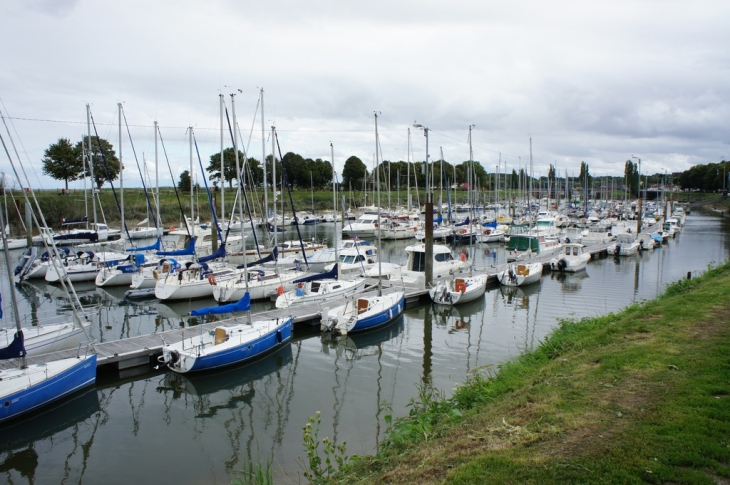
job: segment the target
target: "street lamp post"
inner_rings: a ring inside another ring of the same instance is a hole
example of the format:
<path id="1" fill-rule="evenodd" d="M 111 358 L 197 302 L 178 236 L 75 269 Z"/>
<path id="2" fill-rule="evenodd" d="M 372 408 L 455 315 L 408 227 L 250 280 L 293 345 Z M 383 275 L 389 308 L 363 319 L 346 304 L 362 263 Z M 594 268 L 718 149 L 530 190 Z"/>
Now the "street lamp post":
<path id="1" fill-rule="evenodd" d="M 632 159 L 638 159 L 638 193 L 639 197 L 638 204 L 638 209 L 637 236 L 641 232 L 642 222 L 642 207 L 641 184 L 641 159 L 637 157 L 632 155 Z"/>
<path id="2" fill-rule="evenodd" d="M 425 285 L 424 289 L 429 289 L 430 284 L 433 279 L 433 199 L 430 192 L 429 177 L 429 128 L 415 122 L 412 127 L 423 129 L 426 140 L 426 159 L 425 168 L 426 181 L 425 185 L 426 189 L 425 216 L 425 240 L 424 244 L 425 268 Z"/>

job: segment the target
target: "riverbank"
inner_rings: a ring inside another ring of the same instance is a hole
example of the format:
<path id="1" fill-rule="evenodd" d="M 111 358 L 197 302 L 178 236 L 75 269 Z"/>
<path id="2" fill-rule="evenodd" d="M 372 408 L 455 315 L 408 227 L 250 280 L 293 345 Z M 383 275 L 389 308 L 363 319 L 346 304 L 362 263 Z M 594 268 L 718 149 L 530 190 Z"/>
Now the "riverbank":
<path id="1" fill-rule="evenodd" d="M 537 348 L 494 369 L 482 369 L 448 399 L 425 386 L 412 402 L 411 415 L 393 423 L 377 455 L 357 458 L 352 467 L 334 481 L 338 483 L 626 483 L 730 483 L 730 367 L 727 360 L 730 343 L 730 263 L 706 271 L 701 277 L 674 283 L 656 300 L 633 305 L 621 312 L 574 322 L 565 321 Z"/>

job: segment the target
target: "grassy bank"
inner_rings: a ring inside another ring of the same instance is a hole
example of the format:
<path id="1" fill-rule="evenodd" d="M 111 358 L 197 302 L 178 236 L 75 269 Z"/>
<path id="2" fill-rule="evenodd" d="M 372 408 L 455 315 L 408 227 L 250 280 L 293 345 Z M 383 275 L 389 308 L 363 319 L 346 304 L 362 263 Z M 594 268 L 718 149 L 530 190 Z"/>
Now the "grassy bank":
<path id="1" fill-rule="evenodd" d="M 536 349 L 506 363 L 493 373 L 484 368 L 446 400 L 440 393 L 425 388 L 412 403 L 411 415 L 392 423 L 389 435 L 376 456 L 360 457 L 335 483 L 542 483 L 624 483 L 699 484 L 730 483 L 730 263 L 708 270 L 702 277 L 671 284 L 664 295 L 653 301 L 634 305 L 619 313 L 573 322 L 566 321 Z"/>

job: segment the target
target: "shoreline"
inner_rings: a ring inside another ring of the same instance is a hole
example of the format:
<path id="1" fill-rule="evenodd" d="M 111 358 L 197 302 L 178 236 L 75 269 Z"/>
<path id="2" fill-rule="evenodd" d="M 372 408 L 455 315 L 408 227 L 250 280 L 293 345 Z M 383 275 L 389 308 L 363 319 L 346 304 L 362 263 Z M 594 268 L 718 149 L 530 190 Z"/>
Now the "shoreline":
<path id="1" fill-rule="evenodd" d="M 730 454 L 730 370 L 727 364 L 727 350 L 730 346 L 730 263 L 726 262 L 696 278 L 672 283 L 657 299 L 630 306 L 617 313 L 575 321 L 564 321 L 539 347 L 499 366 L 499 370 L 484 369 L 455 390 L 453 397 L 446 399 L 441 392 L 423 387 L 408 416 L 395 420 L 376 455 L 358 457 L 332 480 L 336 483 L 625 483 L 633 481 L 699 483 L 710 478 L 716 483 L 728 483 Z"/>

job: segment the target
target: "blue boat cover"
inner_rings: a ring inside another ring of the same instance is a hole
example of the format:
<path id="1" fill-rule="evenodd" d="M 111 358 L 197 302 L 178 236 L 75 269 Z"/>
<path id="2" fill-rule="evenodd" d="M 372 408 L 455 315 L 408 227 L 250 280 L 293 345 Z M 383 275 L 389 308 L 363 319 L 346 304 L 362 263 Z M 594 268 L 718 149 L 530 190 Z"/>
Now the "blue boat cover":
<path id="1" fill-rule="evenodd" d="M 200 316 L 212 314 L 219 314 L 239 312 L 249 311 L 251 307 L 250 302 L 250 295 L 247 291 L 242 298 L 238 302 L 224 305 L 203 308 L 191 311 L 190 316 Z"/>
<path id="2" fill-rule="evenodd" d="M 226 252 L 225 243 L 222 243 L 221 245 L 216 252 L 204 257 L 198 258 L 198 262 L 202 263 L 206 262 L 211 261 L 218 258 L 222 258 L 226 256 Z"/>
<path id="3" fill-rule="evenodd" d="M 171 251 L 160 251 L 156 252 L 157 255 L 168 256 L 195 255 L 195 245 L 196 237 L 192 237 L 190 242 L 188 246 L 184 249 L 177 250 Z"/>
<path id="4" fill-rule="evenodd" d="M 337 279 L 338 271 L 338 266 L 339 265 L 335 264 L 332 269 L 328 272 L 314 274 L 294 280 L 293 283 L 301 283 L 323 279 Z"/>
<path id="5" fill-rule="evenodd" d="M 455 227 L 468 225 L 470 222 L 470 220 L 468 216 L 465 221 L 458 223 L 454 224 Z"/>
<path id="6" fill-rule="evenodd" d="M 439 217 L 433 220 L 433 223 L 436 224 L 440 223 L 444 220 L 443 219 L 442 215 L 439 215 Z"/>
<path id="7" fill-rule="evenodd" d="M 151 251 L 153 250 L 158 251 L 162 249 L 161 241 L 161 237 L 158 237 L 155 243 L 151 245 L 144 247 L 134 247 L 126 249 L 127 252 Z"/>
<path id="8" fill-rule="evenodd" d="M 5 348 L 0 348 L 0 360 L 5 360 L 23 357 L 27 354 L 24 345 L 23 332 L 16 332 L 13 340 L 9 346 Z"/>
<path id="9" fill-rule="evenodd" d="M 277 260 L 278 258 L 278 248 L 274 247 L 273 251 L 268 256 L 257 261 L 246 264 L 237 265 L 237 269 L 241 269 L 245 267 L 250 267 L 258 265 Z"/>
<path id="10" fill-rule="evenodd" d="M 487 223 L 482 224 L 483 227 L 488 228 L 496 228 L 497 226 L 497 222 L 495 219 L 493 222 Z"/>

